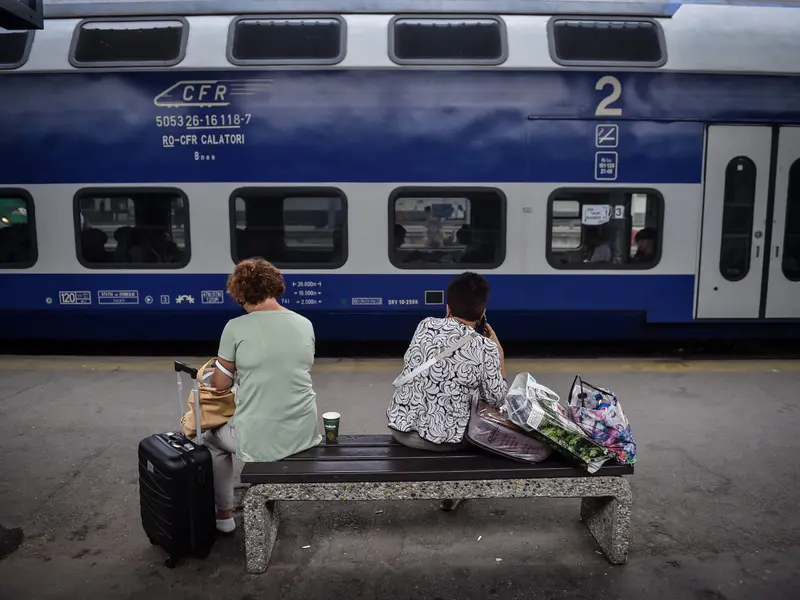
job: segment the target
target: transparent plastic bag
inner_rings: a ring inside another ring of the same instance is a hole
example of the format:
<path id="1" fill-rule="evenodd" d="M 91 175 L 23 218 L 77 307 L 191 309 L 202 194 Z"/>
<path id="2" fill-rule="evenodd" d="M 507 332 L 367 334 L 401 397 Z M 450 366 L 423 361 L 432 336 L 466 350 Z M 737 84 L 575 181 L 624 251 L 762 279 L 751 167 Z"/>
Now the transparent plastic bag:
<path id="1" fill-rule="evenodd" d="M 634 464 L 636 460 L 636 444 L 629 423 L 617 398 L 610 390 L 598 387 L 583 381 L 580 376 L 576 376 L 569 394 L 569 413 L 571 418 L 587 436 L 613 453 L 617 461 L 622 464 Z"/>
<path id="2" fill-rule="evenodd" d="M 520 373 L 515 378 L 509 389 L 506 399 L 506 408 L 510 420 L 542 441 L 549 444 L 561 454 L 577 462 L 590 473 L 595 473 L 608 460 L 614 456 L 611 452 L 588 437 L 581 428 L 572 421 L 566 409 L 560 404 L 558 395 L 548 388 L 540 384 L 528 373 Z"/>

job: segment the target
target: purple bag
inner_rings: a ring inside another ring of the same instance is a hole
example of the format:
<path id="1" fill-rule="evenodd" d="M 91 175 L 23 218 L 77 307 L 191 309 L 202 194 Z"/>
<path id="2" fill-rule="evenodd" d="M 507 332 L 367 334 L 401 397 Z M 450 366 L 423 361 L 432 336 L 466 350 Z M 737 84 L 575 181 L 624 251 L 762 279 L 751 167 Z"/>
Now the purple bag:
<path id="1" fill-rule="evenodd" d="M 538 463 L 549 457 L 553 450 L 547 445 L 525 434 L 523 430 L 508 419 L 506 415 L 498 409 L 483 401 L 476 401 L 473 405 L 466 436 L 471 443 L 483 449 L 517 460 L 532 463 Z"/>

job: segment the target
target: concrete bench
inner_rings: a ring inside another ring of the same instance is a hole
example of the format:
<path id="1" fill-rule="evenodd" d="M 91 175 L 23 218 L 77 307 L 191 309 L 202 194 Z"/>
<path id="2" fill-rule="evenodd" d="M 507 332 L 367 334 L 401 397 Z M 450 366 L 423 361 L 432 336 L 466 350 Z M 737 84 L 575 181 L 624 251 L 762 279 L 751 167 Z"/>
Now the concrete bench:
<path id="1" fill-rule="evenodd" d="M 454 453 L 432 453 L 403 447 L 388 435 L 340 436 L 338 444 L 322 445 L 280 461 L 271 463 L 245 463 L 241 477 L 242 482 L 251 484 L 244 498 L 244 511 L 247 572 L 262 573 L 266 570 L 277 537 L 280 512 L 278 502 L 291 501 L 437 500 L 451 498 L 489 499 L 495 498 L 582 497 L 580 516 L 612 565 L 627 562 L 631 506 L 631 493 L 628 481 L 621 476 L 633 474 L 633 467 L 613 464 L 602 468 L 592 476 L 555 455 L 538 465 L 519 462 L 475 449 Z"/>

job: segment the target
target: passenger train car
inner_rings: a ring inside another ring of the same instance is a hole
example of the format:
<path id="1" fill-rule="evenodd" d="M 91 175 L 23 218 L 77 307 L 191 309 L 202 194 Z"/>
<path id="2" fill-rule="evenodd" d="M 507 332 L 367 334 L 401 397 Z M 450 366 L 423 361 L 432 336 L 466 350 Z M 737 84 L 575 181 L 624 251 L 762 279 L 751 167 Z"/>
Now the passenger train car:
<path id="1" fill-rule="evenodd" d="M 312 0 L 146 0 L 103 2 L 44 0 L 44 30 L 0 33 L 0 335 L 5 339 L 213 340 L 227 320 L 242 312 L 225 293 L 226 277 L 241 257 L 264 255 L 284 271 L 287 287 L 283 304 L 312 318 L 319 340 L 408 339 L 421 317 L 443 314 L 447 281 L 465 269 L 484 273 L 493 287 L 488 317 L 503 340 L 787 337 L 800 333 L 800 13 L 796 2 L 541 2 L 529 0 L 330 0 L 322 13 Z"/>

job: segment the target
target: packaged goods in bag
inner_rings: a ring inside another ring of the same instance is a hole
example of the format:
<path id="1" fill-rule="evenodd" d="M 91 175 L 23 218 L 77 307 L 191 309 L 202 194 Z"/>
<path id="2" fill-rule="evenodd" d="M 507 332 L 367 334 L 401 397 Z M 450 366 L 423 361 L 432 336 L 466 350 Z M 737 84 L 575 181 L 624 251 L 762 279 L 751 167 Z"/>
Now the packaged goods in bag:
<path id="1" fill-rule="evenodd" d="M 523 429 L 513 423 L 498 409 L 483 401 L 476 401 L 473 405 L 466 436 L 471 443 L 486 450 L 517 460 L 533 463 L 537 463 L 547 458 L 553 452 L 549 446 L 526 434 Z"/>
<path id="2" fill-rule="evenodd" d="M 628 421 L 616 396 L 608 389 L 597 387 L 582 380 L 580 376 L 576 376 L 569 394 L 569 413 L 571 418 L 581 429 L 588 436 L 597 443 L 610 450 L 620 464 L 634 464 L 636 459 L 636 444 Z"/>
<path id="3" fill-rule="evenodd" d="M 506 407 L 510 420 L 539 439 L 549 444 L 561 454 L 577 462 L 590 473 L 594 473 L 614 455 L 607 449 L 591 440 L 570 418 L 565 408 L 560 404 L 558 395 L 548 388 L 540 384 L 528 373 L 520 373 L 516 377 L 509 389 L 506 400 Z"/>

